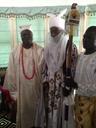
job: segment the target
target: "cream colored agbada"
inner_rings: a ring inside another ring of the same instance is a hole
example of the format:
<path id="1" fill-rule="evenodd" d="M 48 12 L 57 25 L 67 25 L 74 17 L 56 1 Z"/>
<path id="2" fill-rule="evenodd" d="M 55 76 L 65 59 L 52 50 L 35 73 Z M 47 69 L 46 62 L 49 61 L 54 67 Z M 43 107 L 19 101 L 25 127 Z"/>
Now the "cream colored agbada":
<path id="1" fill-rule="evenodd" d="M 9 63 L 5 80 L 4 85 L 5 86 L 9 89 L 12 95 L 15 94 L 17 101 L 17 120 L 16 127 L 19 128 L 30 128 L 33 126 L 34 126 L 35 115 L 36 110 L 36 106 L 38 102 L 38 98 L 40 93 L 41 78 L 41 66 L 43 55 L 43 49 L 39 46 L 37 44 L 33 43 L 33 45 L 31 48 L 27 49 L 23 48 L 22 45 L 17 46 L 12 52 L 10 56 Z"/>

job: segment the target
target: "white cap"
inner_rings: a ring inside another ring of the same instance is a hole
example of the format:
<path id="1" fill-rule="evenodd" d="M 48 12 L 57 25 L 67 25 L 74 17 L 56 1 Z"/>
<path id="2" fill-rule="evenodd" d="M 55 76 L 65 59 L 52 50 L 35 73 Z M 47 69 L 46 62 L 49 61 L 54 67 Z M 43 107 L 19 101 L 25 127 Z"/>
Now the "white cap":
<path id="1" fill-rule="evenodd" d="M 31 25 L 21 25 L 23 26 L 19 26 L 20 30 L 21 33 L 22 31 L 27 29 L 30 30 L 31 30 Z"/>
<path id="2" fill-rule="evenodd" d="M 65 20 L 57 16 L 54 16 L 50 18 L 49 25 L 50 29 L 52 27 L 57 27 L 61 29 L 61 30 L 65 30 Z"/>

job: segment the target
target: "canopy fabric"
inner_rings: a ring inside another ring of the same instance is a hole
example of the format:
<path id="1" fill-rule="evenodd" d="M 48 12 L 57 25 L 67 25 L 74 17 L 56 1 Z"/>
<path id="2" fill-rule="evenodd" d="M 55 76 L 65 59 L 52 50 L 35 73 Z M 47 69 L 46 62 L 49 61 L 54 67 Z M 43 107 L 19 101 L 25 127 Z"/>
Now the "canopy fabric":
<path id="1" fill-rule="evenodd" d="M 45 16 L 48 14 L 57 14 L 61 12 L 63 10 L 67 8 L 69 10 L 71 5 L 69 5 L 63 6 L 63 3 L 62 6 L 51 6 L 31 7 L 7 7 L 1 7 L 1 1 L 0 3 L 0 40 L 0 67 L 7 67 L 8 63 L 9 53 L 10 55 L 11 50 L 15 45 L 17 43 L 20 41 L 20 37 L 19 26 L 23 24 L 32 24 L 32 28 L 34 35 L 34 39 L 39 45 L 43 46 L 45 42 L 46 36 L 47 31 L 48 33 L 48 17 Z M 96 4 L 90 5 L 79 5 L 79 9 L 81 14 L 81 18 L 79 30 L 79 35 L 78 37 L 74 37 L 74 42 L 77 46 L 80 51 L 82 51 L 82 38 L 81 38 L 85 29 L 89 26 L 91 25 L 95 25 L 96 21 Z M 34 1 L 35 0 L 30 0 L 32 1 Z M 86 12 L 87 16 L 85 14 Z M 67 0 L 69 1 L 71 0 Z"/>
<path id="2" fill-rule="evenodd" d="M 0 17 L 14 16 L 14 15 L 18 17 L 23 16 L 27 16 L 33 18 L 36 16 L 44 16 L 49 13 L 56 14 L 61 13 L 59 12 L 67 8 L 68 9 L 71 7 L 69 6 L 49 6 L 51 7 L 47 6 L 45 7 L 0 7 Z M 96 12 L 96 5 L 91 5 L 87 6 L 87 11 L 92 12 Z M 86 6 L 82 5 L 84 6 L 80 5 L 82 6 L 79 6 L 80 13 L 84 13 L 86 9 Z"/>

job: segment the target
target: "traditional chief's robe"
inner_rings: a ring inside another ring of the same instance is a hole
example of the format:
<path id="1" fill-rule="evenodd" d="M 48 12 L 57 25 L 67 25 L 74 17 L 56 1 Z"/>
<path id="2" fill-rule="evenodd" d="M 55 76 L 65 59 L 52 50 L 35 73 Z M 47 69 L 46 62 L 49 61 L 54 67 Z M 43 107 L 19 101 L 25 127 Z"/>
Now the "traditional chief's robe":
<path id="1" fill-rule="evenodd" d="M 35 115 L 36 109 L 35 111 L 38 102 L 38 98 L 40 94 L 41 76 L 41 65 L 43 57 L 43 50 L 41 47 L 34 43 L 32 48 L 28 49 L 23 48 L 23 61 L 22 58 L 22 51 L 21 49 L 22 45 L 17 46 L 12 52 L 10 56 L 9 63 L 5 79 L 4 86 L 5 86 L 9 89 L 12 96 L 16 96 L 15 97 L 17 101 L 17 110 L 16 127 L 19 128 L 30 128 L 33 126 L 34 126 Z M 25 76 L 26 75 L 30 77 L 33 76 L 33 78 L 29 80 Z M 35 73 L 34 76 L 33 74 L 35 68 Z M 24 75 L 24 71 L 25 69 L 25 75 Z M 24 66 L 24 70 L 23 69 Z"/>
<path id="2" fill-rule="evenodd" d="M 53 79 L 50 79 L 49 75 L 48 74 L 48 69 L 45 62 L 44 64 L 43 62 L 42 75 L 42 82 L 47 84 L 43 84 L 43 94 L 41 96 L 38 107 L 36 122 L 36 126 L 38 126 L 42 128 L 73 128 L 75 127 L 74 112 L 74 98 L 73 93 L 68 96 L 69 97 L 64 97 L 63 93 L 63 89 L 62 87 L 64 83 L 64 71 L 63 67 L 55 73 Z M 74 77 L 74 74 L 77 58 L 78 55 L 76 46 L 74 45 L 73 44 L 72 51 L 72 66 L 71 68 L 72 74 Z M 68 106 L 68 119 L 66 118 L 65 114 L 67 111 L 65 107 L 66 106 Z"/>

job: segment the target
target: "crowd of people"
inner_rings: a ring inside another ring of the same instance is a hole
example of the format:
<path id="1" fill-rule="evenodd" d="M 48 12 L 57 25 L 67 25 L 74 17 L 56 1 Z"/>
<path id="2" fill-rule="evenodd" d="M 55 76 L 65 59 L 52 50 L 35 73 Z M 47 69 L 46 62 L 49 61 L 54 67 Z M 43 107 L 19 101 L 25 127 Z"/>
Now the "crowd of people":
<path id="1" fill-rule="evenodd" d="M 17 106 L 16 123 L 16 128 L 96 128 L 96 87 L 96 40 L 96 26 L 88 27 L 83 36 L 83 47 L 85 50 L 84 52 L 78 55 L 78 51 L 75 44 L 72 43 L 71 61 L 71 65 L 70 69 L 68 69 L 70 76 L 66 77 L 67 73 L 66 71 L 67 65 L 66 67 L 67 61 L 67 52 L 69 45 L 69 36 L 66 32 L 65 27 L 65 20 L 57 16 L 54 16 L 50 18 L 49 24 L 49 28 L 50 32 L 47 37 L 45 47 L 43 48 L 36 44 L 33 40 L 33 32 L 26 27 L 21 30 L 21 35 L 22 43 L 17 46 L 12 51 L 10 55 L 9 62 L 6 74 L 4 83 L 4 87 L 8 89 L 11 95 L 14 100 L 14 104 Z M 74 89 L 76 90 L 75 95 L 74 94 Z"/>

